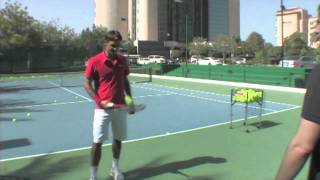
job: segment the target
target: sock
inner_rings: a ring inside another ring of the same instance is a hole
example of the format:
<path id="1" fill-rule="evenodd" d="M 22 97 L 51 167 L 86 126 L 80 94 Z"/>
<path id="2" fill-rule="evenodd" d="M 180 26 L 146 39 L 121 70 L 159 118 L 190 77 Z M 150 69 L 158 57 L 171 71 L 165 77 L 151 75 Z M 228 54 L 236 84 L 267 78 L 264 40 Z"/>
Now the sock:
<path id="1" fill-rule="evenodd" d="M 91 177 L 96 178 L 97 176 L 98 167 L 96 166 L 91 166 Z"/>
<path id="2" fill-rule="evenodd" d="M 113 158 L 112 167 L 116 170 L 120 169 L 119 168 L 119 159 Z"/>

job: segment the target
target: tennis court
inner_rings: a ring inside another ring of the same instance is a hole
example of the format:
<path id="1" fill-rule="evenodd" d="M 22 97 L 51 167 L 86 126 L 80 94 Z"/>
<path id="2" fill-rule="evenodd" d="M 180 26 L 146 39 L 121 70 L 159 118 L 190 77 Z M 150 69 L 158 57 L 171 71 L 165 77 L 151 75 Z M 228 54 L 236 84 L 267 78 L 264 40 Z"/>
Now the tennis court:
<path id="1" fill-rule="evenodd" d="M 279 164 L 285 147 L 294 131 L 299 119 L 299 115 L 303 94 L 270 90 L 266 90 L 266 99 L 262 108 L 262 128 L 258 129 L 254 126 L 258 121 L 259 106 L 253 103 L 249 107 L 249 119 L 251 133 L 246 133 L 242 122 L 236 123 L 234 129 L 229 130 L 230 110 L 230 90 L 232 86 L 217 85 L 205 83 L 186 82 L 182 80 L 172 80 L 157 78 L 153 78 L 153 82 L 132 84 L 132 89 L 136 103 L 143 103 L 148 106 L 145 110 L 134 115 L 130 115 L 128 119 L 128 140 L 124 147 L 122 165 L 125 176 L 129 179 L 231 179 L 258 179 L 272 179 Z M 67 82 L 81 81 L 81 76 L 75 74 L 63 79 L 59 76 L 49 76 L 1 81 L 1 88 L 3 92 L 0 96 L 1 106 L 1 147 L 0 155 L 2 167 L 0 175 L 27 177 L 31 179 L 40 179 L 44 177 L 39 175 L 45 173 L 48 179 L 87 179 L 89 171 L 89 152 L 88 148 L 91 144 L 91 123 L 94 105 L 81 86 Z M 234 120 L 241 121 L 244 117 L 244 104 L 235 104 L 234 109 Z M 105 151 L 100 169 L 110 167 L 110 147 L 106 141 Z M 106 178 L 107 173 L 99 171 L 101 178 Z M 273 172 L 265 169 L 269 162 Z M 260 172 L 251 172 L 250 169 L 258 169 Z"/>

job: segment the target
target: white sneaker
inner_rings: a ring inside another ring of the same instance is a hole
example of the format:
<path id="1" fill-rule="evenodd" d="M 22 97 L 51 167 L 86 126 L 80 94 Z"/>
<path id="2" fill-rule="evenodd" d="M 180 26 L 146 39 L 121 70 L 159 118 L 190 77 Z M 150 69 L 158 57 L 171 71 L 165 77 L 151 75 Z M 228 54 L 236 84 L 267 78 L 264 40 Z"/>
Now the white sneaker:
<path id="1" fill-rule="evenodd" d="M 88 180 L 98 180 L 96 177 L 92 177 Z"/>
<path id="2" fill-rule="evenodd" d="M 124 180 L 124 176 L 123 175 L 120 171 L 119 169 L 111 168 L 110 172 L 110 176 L 114 177 L 114 180 Z"/>

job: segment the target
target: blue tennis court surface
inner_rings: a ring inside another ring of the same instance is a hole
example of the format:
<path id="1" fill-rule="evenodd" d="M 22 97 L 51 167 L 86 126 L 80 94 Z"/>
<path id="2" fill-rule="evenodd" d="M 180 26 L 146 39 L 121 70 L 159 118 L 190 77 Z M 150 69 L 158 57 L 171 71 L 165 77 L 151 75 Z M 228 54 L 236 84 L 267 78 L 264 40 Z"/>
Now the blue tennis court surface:
<path id="1" fill-rule="evenodd" d="M 0 129 L 1 144 L 0 149 L 0 160 L 18 157 L 87 147 L 91 145 L 92 121 L 94 105 L 82 87 L 78 86 L 70 87 L 58 87 L 58 84 L 54 80 L 47 79 L 43 80 L 36 80 L 9 82 L 2 82 L 0 86 L 3 92 L 0 95 L 1 106 Z M 171 87 L 146 83 L 138 83 L 132 85 L 132 90 L 136 103 L 143 103 L 148 106 L 145 110 L 134 115 L 128 115 L 128 136 L 129 140 L 137 139 L 173 133 L 211 126 L 229 122 L 230 118 L 230 96 L 226 95 Z M 265 101 L 263 108 L 263 115 L 284 111 L 298 107 L 294 105 Z M 244 119 L 244 107 L 241 103 L 234 106 L 234 119 Z M 249 109 L 249 117 L 256 116 L 259 111 L 258 105 L 252 103 Z M 48 86 L 37 86 L 35 81 L 42 81 L 42 83 L 47 83 Z"/>

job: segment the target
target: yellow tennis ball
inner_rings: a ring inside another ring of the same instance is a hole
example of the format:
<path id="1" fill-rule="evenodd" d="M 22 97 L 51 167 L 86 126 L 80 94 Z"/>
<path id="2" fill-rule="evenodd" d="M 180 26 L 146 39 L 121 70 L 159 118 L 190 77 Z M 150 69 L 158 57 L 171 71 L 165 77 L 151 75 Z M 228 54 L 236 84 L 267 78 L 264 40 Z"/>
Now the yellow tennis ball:
<path id="1" fill-rule="evenodd" d="M 257 92 L 257 95 L 260 97 L 262 97 L 262 92 Z"/>
<path id="2" fill-rule="evenodd" d="M 31 113 L 27 113 L 27 116 L 30 117 L 31 115 Z"/>
<path id="3" fill-rule="evenodd" d="M 12 122 L 16 122 L 16 118 L 14 118 L 13 117 Z"/>
<path id="4" fill-rule="evenodd" d="M 130 96 L 125 96 L 125 101 L 127 105 L 130 105 L 134 104 L 133 98 Z"/>
<path id="5" fill-rule="evenodd" d="M 239 98 L 239 102 L 243 102 L 244 101 L 244 97 L 242 96 L 240 97 Z"/>
<path id="6" fill-rule="evenodd" d="M 237 96 L 233 96 L 232 100 L 233 98 L 233 101 L 237 101 Z"/>
<path id="7" fill-rule="evenodd" d="M 252 93 L 250 93 L 248 100 L 249 102 L 253 102 L 255 98 L 254 94 Z"/>

